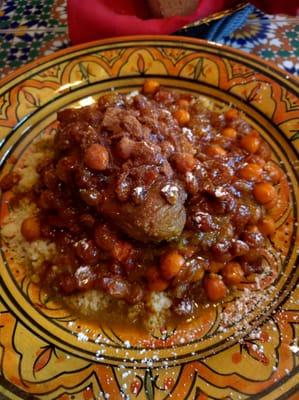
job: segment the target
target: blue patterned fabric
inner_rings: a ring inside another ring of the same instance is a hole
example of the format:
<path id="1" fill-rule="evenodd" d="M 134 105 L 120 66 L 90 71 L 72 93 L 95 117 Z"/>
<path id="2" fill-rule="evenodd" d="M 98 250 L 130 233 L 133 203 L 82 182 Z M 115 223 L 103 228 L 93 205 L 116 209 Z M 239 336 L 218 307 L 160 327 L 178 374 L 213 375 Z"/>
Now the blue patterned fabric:
<path id="1" fill-rule="evenodd" d="M 246 22 L 248 17 L 255 9 L 255 7 L 251 5 L 247 5 L 247 6 L 231 15 L 222 18 L 218 20 L 212 21 L 209 23 L 187 28 L 180 30 L 175 33 L 177 35 L 181 35 L 193 37 L 201 38 L 213 41 L 220 41 L 224 37 L 229 35 L 237 29 L 242 27 Z"/>

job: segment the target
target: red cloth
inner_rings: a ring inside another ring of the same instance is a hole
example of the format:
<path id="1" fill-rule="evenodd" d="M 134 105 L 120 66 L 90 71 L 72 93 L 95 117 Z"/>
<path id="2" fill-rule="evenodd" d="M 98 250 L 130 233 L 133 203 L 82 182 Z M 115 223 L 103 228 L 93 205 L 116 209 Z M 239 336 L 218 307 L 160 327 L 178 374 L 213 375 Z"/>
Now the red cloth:
<path id="1" fill-rule="evenodd" d="M 238 0 L 200 0 L 197 8 L 192 15 L 182 17 L 178 16 L 174 17 L 159 19 L 148 18 L 149 15 L 145 0 L 68 0 L 68 15 L 69 35 L 73 44 L 82 43 L 98 39 L 116 36 L 143 34 L 168 34 L 174 32 L 183 26 L 196 20 L 206 17 L 211 14 L 231 7 L 239 2 Z M 296 14 L 299 10 L 298 0 L 285 0 L 284 2 L 271 0 L 252 1 L 258 7 L 270 13 L 279 13 Z"/>

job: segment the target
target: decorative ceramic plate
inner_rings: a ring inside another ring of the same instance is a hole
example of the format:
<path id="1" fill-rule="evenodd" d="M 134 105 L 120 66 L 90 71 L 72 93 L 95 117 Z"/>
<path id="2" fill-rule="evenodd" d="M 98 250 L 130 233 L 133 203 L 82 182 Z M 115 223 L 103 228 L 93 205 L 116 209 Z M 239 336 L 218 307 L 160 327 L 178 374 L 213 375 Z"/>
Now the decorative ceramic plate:
<path id="1" fill-rule="evenodd" d="M 16 265 L 8 251 L 2 251 L 0 282 L 0 338 L 1 398 L 18 399 L 156 399 L 287 399 L 298 399 L 298 371 L 299 289 L 295 287 L 298 276 L 298 195 L 299 106 L 298 81 L 273 66 L 247 54 L 217 44 L 191 39 L 167 36 L 114 39 L 71 48 L 30 64 L 1 82 L 0 97 L 1 175 L 13 170 L 25 153 L 30 155 L 30 145 L 35 138 L 55 129 L 56 112 L 67 105 L 88 105 L 90 98 L 113 89 L 125 92 L 141 87 L 145 77 L 154 77 L 164 85 L 176 89 L 205 95 L 220 105 L 232 104 L 242 111 L 245 117 L 272 146 L 274 156 L 286 173 L 287 178 L 279 185 L 277 206 L 271 211 L 278 230 L 270 239 L 276 255 L 275 279 L 261 281 L 261 291 L 255 291 L 246 299 L 230 298 L 220 305 L 212 307 L 191 323 L 150 335 L 133 328 L 111 327 L 79 319 L 57 303 L 45 300 L 37 285 L 29 281 L 21 265 Z M 7 212 L 7 194 L 2 194 L 1 221 Z"/>

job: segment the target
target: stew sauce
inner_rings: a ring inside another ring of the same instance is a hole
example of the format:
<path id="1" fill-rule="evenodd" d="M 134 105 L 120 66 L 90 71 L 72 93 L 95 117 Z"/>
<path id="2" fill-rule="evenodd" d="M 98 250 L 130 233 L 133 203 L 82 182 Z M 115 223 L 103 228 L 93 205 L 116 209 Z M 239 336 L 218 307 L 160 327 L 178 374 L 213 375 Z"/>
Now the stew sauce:
<path id="1" fill-rule="evenodd" d="M 39 179 L 33 190 L 33 197 L 39 209 L 39 215 L 22 221 L 22 234 L 27 241 L 43 238 L 55 242 L 58 252 L 53 260 L 43 264 L 39 272 L 41 282 L 48 291 L 65 296 L 91 289 L 99 289 L 130 304 L 143 303 L 151 291 L 166 291 L 173 301 L 172 312 L 183 317 L 193 315 L 197 292 L 203 291 L 210 301 L 218 301 L 224 298 L 232 287 L 245 280 L 249 274 L 263 272 L 262 256 L 268 236 L 273 234 L 276 225 L 267 212 L 277 197 L 275 186 L 281 178 L 281 171 L 271 160 L 270 148 L 260 135 L 244 120 L 234 107 L 223 113 L 208 110 L 199 99 L 188 94 L 182 94 L 160 87 L 157 81 L 147 80 L 141 93 L 134 96 L 114 93 L 100 97 L 97 104 L 79 109 L 66 109 L 58 113 L 59 128 L 55 138 L 55 158 L 43 161 L 38 167 Z M 3 185 L 10 185 L 6 178 Z"/>

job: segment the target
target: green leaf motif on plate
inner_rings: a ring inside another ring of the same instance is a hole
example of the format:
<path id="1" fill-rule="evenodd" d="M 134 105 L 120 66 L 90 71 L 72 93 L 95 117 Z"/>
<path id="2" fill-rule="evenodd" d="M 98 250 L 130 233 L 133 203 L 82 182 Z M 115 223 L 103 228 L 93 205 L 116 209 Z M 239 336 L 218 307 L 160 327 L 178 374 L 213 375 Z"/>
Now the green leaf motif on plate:
<path id="1" fill-rule="evenodd" d="M 145 373 L 144 381 L 144 385 L 146 397 L 147 400 L 154 400 L 155 392 L 155 379 L 153 378 L 152 371 L 151 369 L 147 369 Z"/>
<path id="2" fill-rule="evenodd" d="M 291 136 L 291 141 L 295 141 L 295 140 L 299 139 L 299 130 L 295 131 L 292 132 L 296 132 Z"/>

